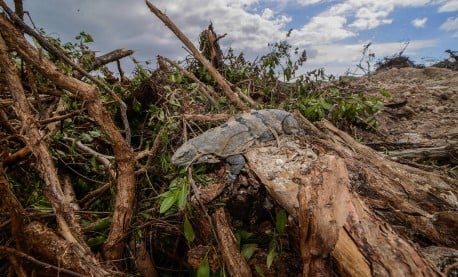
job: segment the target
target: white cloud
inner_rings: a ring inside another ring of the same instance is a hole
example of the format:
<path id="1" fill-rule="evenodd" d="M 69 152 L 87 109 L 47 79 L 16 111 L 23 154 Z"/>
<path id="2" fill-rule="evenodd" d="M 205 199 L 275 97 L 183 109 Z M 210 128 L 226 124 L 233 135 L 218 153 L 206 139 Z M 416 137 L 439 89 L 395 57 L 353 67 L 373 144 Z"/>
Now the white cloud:
<path id="1" fill-rule="evenodd" d="M 345 44 L 331 44 L 315 45 L 306 50 L 309 52 L 309 49 L 314 52 L 314 55 L 308 59 L 304 69 L 301 71 L 305 71 L 316 68 L 325 68 L 327 73 L 342 75 L 349 69 L 354 70 L 361 59 L 363 46 L 366 42 L 359 43 Z M 399 52 L 404 46 L 404 44 L 397 42 L 388 42 L 386 43 L 372 43 L 370 49 L 375 55 L 374 63 L 384 57 L 391 56 Z M 404 53 L 409 57 L 418 56 L 420 51 L 425 48 L 437 46 L 439 41 L 435 40 L 412 40 L 409 44 Z"/>
<path id="2" fill-rule="evenodd" d="M 324 17 L 320 16 L 315 16 L 305 25 L 301 28 L 297 30 L 293 30 L 291 34 L 291 40 L 294 44 L 303 45 L 308 45 L 314 43 L 322 44 L 329 43 L 341 40 L 355 35 L 354 33 L 345 29 L 346 19 L 341 16 L 328 16 Z"/>
<path id="3" fill-rule="evenodd" d="M 327 11 L 323 12 L 323 15 L 336 15 L 345 16 L 348 20 L 352 19 L 353 21 L 348 25 L 358 30 L 364 30 L 373 29 L 381 25 L 390 24 L 394 21 L 389 17 L 396 7 L 414 7 L 423 6 L 427 4 L 434 4 L 429 0 L 412 0 L 408 1 L 402 0 L 389 0 L 385 1 L 375 0 L 347 0 L 332 6 Z"/>
<path id="4" fill-rule="evenodd" d="M 271 9 L 268 8 L 264 9 L 264 10 L 261 16 L 261 17 L 265 19 L 269 19 L 273 17 L 274 16 L 274 12 Z"/>
<path id="5" fill-rule="evenodd" d="M 453 0 L 451 1 L 446 1 L 446 3 L 439 7 L 438 11 L 441 12 L 451 12 L 458 11 L 458 0 Z"/>
<path id="6" fill-rule="evenodd" d="M 378 27 L 379 25 L 392 23 L 392 19 L 387 18 L 394 7 L 381 7 L 377 8 L 369 7 L 363 7 L 357 10 L 355 15 L 356 19 L 350 26 L 355 28 L 359 30 L 363 30 L 372 29 Z"/>
<path id="7" fill-rule="evenodd" d="M 458 17 L 449 17 L 440 27 L 441 30 L 450 31 L 455 31 L 455 33 L 453 35 L 453 37 L 458 37 Z"/>
<path id="8" fill-rule="evenodd" d="M 311 5 L 319 3 L 323 1 L 324 0 L 297 0 L 297 3 L 303 6 Z"/>
<path id="9" fill-rule="evenodd" d="M 411 21 L 411 23 L 414 27 L 421 28 L 425 27 L 425 23 L 426 24 L 428 18 L 426 17 L 422 18 L 417 18 Z"/>
<path id="10" fill-rule="evenodd" d="M 442 5 L 441 9 L 450 9 L 450 3 L 457 1 L 431 0 L 343 0 L 339 1 L 307 0 L 195 0 L 181 1 L 155 0 L 154 5 L 167 14 L 187 37 L 197 45 L 199 33 L 208 26 L 211 20 L 217 34 L 228 34 L 221 42 L 223 50 L 232 47 L 236 53 L 244 52 L 250 59 L 268 52 L 266 44 L 284 39 L 292 18 L 284 13 L 290 5 L 296 9 L 301 5 L 310 5 L 325 2 L 324 11 L 312 16 L 306 14 L 307 7 L 303 8 L 304 12 L 302 17 L 306 22 L 296 23 L 289 40 L 294 47 L 307 50 L 309 61 L 305 66 L 337 68 L 347 67 L 355 59 L 359 59 L 362 43 L 347 44 L 358 39 L 358 33 L 370 29 L 374 29 L 381 25 L 392 23 L 392 12 L 398 7 L 429 5 Z M 96 41 L 90 46 L 102 52 L 107 52 L 117 48 L 124 47 L 136 50 L 135 57 L 139 60 L 154 60 L 158 54 L 174 59 L 183 58 L 187 53 L 182 48 L 182 44 L 168 28 L 153 14 L 148 9 L 143 1 L 105 0 L 91 1 L 57 0 L 42 0 L 40 1 L 24 1 L 25 9 L 30 11 L 35 23 L 49 32 L 58 34 L 65 41 L 71 41 L 73 37 L 83 30 L 91 34 Z M 445 30 L 452 23 L 447 21 L 441 28 Z"/>

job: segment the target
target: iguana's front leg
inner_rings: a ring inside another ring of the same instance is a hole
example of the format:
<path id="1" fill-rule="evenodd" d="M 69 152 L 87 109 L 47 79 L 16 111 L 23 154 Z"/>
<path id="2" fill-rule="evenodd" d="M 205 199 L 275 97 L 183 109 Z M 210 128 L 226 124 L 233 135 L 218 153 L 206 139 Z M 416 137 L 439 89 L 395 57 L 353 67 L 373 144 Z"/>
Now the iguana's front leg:
<path id="1" fill-rule="evenodd" d="M 232 155 L 226 158 L 226 160 L 230 165 L 230 170 L 228 176 L 229 182 L 231 182 L 235 181 L 235 180 L 244 166 L 246 162 L 245 159 L 242 154 L 235 154 L 237 155 Z"/>

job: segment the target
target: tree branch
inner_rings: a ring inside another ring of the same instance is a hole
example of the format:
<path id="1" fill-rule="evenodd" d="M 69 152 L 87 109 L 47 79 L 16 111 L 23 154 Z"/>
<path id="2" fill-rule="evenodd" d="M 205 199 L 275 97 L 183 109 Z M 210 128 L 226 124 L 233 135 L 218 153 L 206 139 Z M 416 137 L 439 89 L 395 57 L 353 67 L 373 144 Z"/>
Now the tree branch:
<path id="1" fill-rule="evenodd" d="M 222 89 L 223 91 L 233 104 L 234 104 L 240 109 L 244 111 L 249 111 L 249 107 L 242 102 L 236 93 L 233 92 L 228 82 L 211 64 L 198 50 L 193 44 L 180 30 L 169 18 L 152 4 L 149 1 L 145 0 L 146 4 L 153 13 L 175 34 L 192 53 L 197 60 L 205 67 Z"/>

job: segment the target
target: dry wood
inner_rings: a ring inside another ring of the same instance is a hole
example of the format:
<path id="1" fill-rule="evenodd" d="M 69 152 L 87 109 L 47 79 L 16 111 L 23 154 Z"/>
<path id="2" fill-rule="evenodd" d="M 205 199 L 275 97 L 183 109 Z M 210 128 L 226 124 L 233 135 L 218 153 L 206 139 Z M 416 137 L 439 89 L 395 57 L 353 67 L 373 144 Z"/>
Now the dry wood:
<path id="1" fill-rule="evenodd" d="M 132 55 L 135 51 L 124 48 L 121 48 L 112 51 L 106 54 L 96 57 L 94 63 L 94 69 L 98 68 L 109 63 L 116 61 L 128 56 Z"/>
<path id="2" fill-rule="evenodd" d="M 133 151 L 129 144 L 125 141 L 112 119 L 109 113 L 105 110 L 104 105 L 99 96 L 97 89 L 92 86 L 74 78 L 62 74 L 52 63 L 42 56 L 26 41 L 9 21 L 2 15 L 0 15 L 0 29 L 2 34 L 9 44 L 14 46 L 14 48 L 25 61 L 35 66 L 35 68 L 52 81 L 58 86 L 67 90 L 72 93 L 78 98 L 85 101 L 85 107 L 90 115 L 104 131 L 112 143 L 117 165 L 117 192 L 112 224 L 108 238 L 105 243 L 104 250 L 107 260 L 119 260 L 122 256 L 123 251 L 125 244 L 124 238 L 129 230 L 129 223 L 132 217 L 135 194 L 135 176 L 134 171 L 135 161 Z M 1 0 L 0 4 L 5 4 Z"/>
<path id="3" fill-rule="evenodd" d="M 3 164 L 5 165 L 9 165 L 14 163 L 18 161 L 23 159 L 28 156 L 31 152 L 28 146 L 27 146 L 20 149 L 14 153 L 8 156 L 3 159 Z"/>
<path id="4" fill-rule="evenodd" d="M 77 272 L 83 275 L 106 276 L 110 275 L 110 271 L 103 270 L 100 265 L 97 267 L 83 260 L 79 256 L 80 254 L 70 242 L 60 237 L 51 229 L 39 222 L 33 221 L 25 226 L 24 233 L 28 238 L 25 242 L 34 255 L 38 255 L 51 262 L 56 265 L 61 265 L 62 268 Z"/>
<path id="5" fill-rule="evenodd" d="M 439 268 L 433 261 L 425 259 L 419 247 L 408 242 L 415 239 L 410 232 L 420 233 L 427 239 L 445 247 L 456 247 L 457 214 L 455 210 L 456 204 L 456 181 L 387 160 L 376 152 L 358 143 L 326 121 L 317 124 L 321 131 L 308 122 L 302 122 L 310 130 L 314 130 L 313 146 L 320 153 L 335 153 L 341 158 L 320 154 L 311 154 L 304 139 L 282 138 L 281 147 L 266 146 L 248 151 L 245 156 L 251 169 L 255 172 L 270 193 L 290 214 L 299 219 L 301 234 L 301 249 L 304 262 L 304 276 L 326 275 L 331 274 L 328 270 L 326 255 L 330 253 L 336 261 L 341 272 L 347 276 L 436 276 Z M 365 176 L 358 187 L 349 188 L 349 176 L 360 176 Z M 409 232 L 396 226 L 398 221 L 410 224 Z M 442 253 L 451 253 L 444 251 L 431 255 L 437 260 Z M 437 196 L 432 202 L 431 195 Z"/>
<path id="6" fill-rule="evenodd" d="M 230 276 L 237 277 L 245 277 L 252 276 L 250 268 L 241 254 L 239 249 L 237 243 L 236 239 L 231 229 L 231 225 L 225 212 L 223 208 L 219 208 L 212 216 L 215 223 L 216 230 L 223 258 Z"/>
<path id="7" fill-rule="evenodd" d="M 153 5 L 149 1 L 145 0 L 146 4 L 153 13 L 175 34 L 192 53 L 197 60 L 205 67 L 215 80 L 229 99 L 235 105 L 240 109 L 244 111 L 249 111 L 249 107 L 241 101 L 237 94 L 233 92 L 228 82 L 211 64 L 198 50 L 193 44 L 181 31 L 167 16 Z"/>
<path id="8" fill-rule="evenodd" d="M 319 163 L 312 166 L 307 177 L 299 187 L 298 197 L 299 207 L 298 211 L 299 225 L 301 236 L 301 251 L 304 263 L 303 276 L 331 276 L 332 274 L 326 264 L 326 259 L 328 259 L 336 244 L 339 237 L 339 233 L 343 226 L 347 218 L 350 198 L 348 173 L 343 160 L 333 156 L 324 156 Z"/>
<path id="9" fill-rule="evenodd" d="M 6 178 L 2 162 L 0 160 L 0 195 L 3 197 L 0 197 L 0 206 L 9 213 L 11 221 L 11 233 L 16 241 L 18 249 L 24 249 L 24 234 L 23 236 L 24 219 L 26 212 L 19 201 L 13 193 L 11 185 Z"/>
<path id="10" fill-rule="evenodd" d="M 63 137 L 63 140 L 71 143 L 77 146 L 77 149 L 81 150 L 81 152 L 86 153 L 94 157 L 101 164 L 105 167 L 105 169 L 110 175 L 113 180 L 116 179 L 116 173 L 114 169 L 114 167 L 111 161 L 115 158 L 114 157 L 101 154 L 89 147 L 85 145 L 80 141 L 69 137 Z"/>
<path id="11" fill-rule="evenodd" d="M 222 51 L 219 45 L 218 41 L 226 35 L 221 36 L 217 36 L 213 29 L 212 23 L 209 27 L 200 34 L 200 46 L 199 48 L 205 58 L 209 60 L 212 65 L 220 72 L 223 70 L 224 63 L 223 60 L 224 56 Z"/>
<path id="12" fill-rule="evenodd" d="M 449 159 L 453 162 L 458 163 L 458 144 L 452 145 L 434 147 L 410 149 L 394 150 L 387 152 L 388 156 L 395 158 L 403 158 L 419 160 L 432 159 L 432 160 Z"/>

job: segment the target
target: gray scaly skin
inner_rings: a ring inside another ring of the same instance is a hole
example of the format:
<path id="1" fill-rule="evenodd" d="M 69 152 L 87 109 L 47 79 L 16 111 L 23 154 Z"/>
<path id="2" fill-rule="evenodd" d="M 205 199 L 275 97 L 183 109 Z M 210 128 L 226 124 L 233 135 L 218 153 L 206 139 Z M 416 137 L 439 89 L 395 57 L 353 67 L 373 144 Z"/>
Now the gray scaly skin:
<path id="1" fill-rule="evenodd" d="M 217 127 L 210 129 L 196 137 L 188 141 L 176 150 L 171 160 L 173 164 L 177 165 L 188 166 L 192 164 L 203 163 L 216 163 L 224 159 L 231 165 L 229 177 L 233 182 L 245 163 L 245 159 L 241 154 L 252 146 L 258 143 L 273 140 L 279 135 L 284 134 L 298 134 L 300 130 L 299 124 L 292 114 L 283 110 L 269 109 L 264 110 L 258 110 L 234 116 L 225 123 Z"/>

